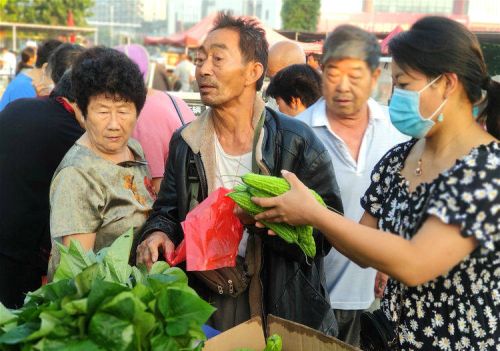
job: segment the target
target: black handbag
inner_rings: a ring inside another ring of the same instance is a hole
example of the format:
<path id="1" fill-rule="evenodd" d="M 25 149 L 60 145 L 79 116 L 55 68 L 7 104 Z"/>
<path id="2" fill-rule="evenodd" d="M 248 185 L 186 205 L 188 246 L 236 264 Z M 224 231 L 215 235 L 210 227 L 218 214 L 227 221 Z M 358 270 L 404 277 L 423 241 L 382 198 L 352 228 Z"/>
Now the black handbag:
<path id="1" fill-rule="evenodd" d="M 366 311 L 361 314 L 360 319 L 361 328 L 360 335 L 360 345 L 362 350 L 369 351 L 389 351 L 398 349 L 397 336 L 394 330 L 393 324 L 387 318 L 381 309 L 377 309 L 373 313 Z"/>
<path id="2" fill-rule="evenodd" d="M 236 297 L 248 289 L 250 278 L 245 268 L 244 259 L 240 257 L 237 257 L 236 267 L 225 267 L 213 270 L 203 271 L 194 271 L 190 272 L 195 276 L 207 287 L 212 291 L 221 295 Z"/>

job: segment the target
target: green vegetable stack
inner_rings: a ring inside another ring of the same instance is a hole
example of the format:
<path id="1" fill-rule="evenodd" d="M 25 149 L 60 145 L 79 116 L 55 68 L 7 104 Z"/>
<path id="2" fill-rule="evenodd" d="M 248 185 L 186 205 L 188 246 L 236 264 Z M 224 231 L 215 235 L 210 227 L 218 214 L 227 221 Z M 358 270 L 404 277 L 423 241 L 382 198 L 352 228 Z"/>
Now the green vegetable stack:
<path id="1" fill-rule="evenodd" d="M 22 309 L 10 311 L 0 304 L 0 350 L 29 350 L 48 351 L 57 350 L 80 351 L 109 350 L 201 350 L 205 336 L 201 328 L 215 309 L 197 295 L 195 291 L 187 286 L 187 277 L 183 271 L 177 268 L 171 268 L 164 262 L 156 262 L 148 274 L 144 268 L 138 269 L 127 264 L 133 238 L 132 229 L 121 236 L 108 248 L 103 249 L 96 256 L 92 251 L 85 253 L 78 242 L 72 241 L 69 247 L 60 246 L 61 260 L 53 282 L 28 295 Z"/>
<path id="2" fill-rule="evenodd" d="M 248 213 L 253 216 L 266 210 L 251 201 L 251 196 L 260 197 L 269 197 L 278 196 L 290 190 L 290 185 L 285 179 L 272 176 L 268 176 L 252 173 L 248 173 L 241 177 L 244 184 L 238 185 L 227 196 L 234 200 L 236 204 Z M 316 253 L 316 247 L 313 235 L 313 228 L 310 226 L 292 226 L 285 223 L 275 223 L 264 221 L 260 222 L 274 232 L 287 242 L 297 244 L 307 256 L 314 257 Z M 320 195 L 311 190 L 316 199 L 324 206 L 326 206 Z"/>
<path id="3" fill-rule="evenodd" d="M 264 351 L 281 351 L 282 349 L 282 341 L 281 337 L 277 334 L 274 334 L 267 338 L 266 349 L 265 347 Z"/>
<path id="4" fill-rule="evenodd" d="M 282 340 L 281 338 L 278 334 L 274 334 L 267 338 L 266 346 L 264 350 L 262 351 L 282 351 Z M 249 349 L 238 349 L 234 351 L 253 351 L 255 350 Z"/>

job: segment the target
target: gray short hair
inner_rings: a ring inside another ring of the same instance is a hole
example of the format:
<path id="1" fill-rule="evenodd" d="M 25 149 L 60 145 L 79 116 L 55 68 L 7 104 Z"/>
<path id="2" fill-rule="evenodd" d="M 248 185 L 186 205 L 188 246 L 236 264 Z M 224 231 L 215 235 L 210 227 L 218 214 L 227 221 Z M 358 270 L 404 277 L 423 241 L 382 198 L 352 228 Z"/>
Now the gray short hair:
<path id="1" fill-rule="evenodd" d="M 343 25 L 338 27 L 332 32 L 330 33 L 323 46 L 323 51 L 322 62 L 323 64 L 332 59 L 337 60 L 349 58 L 354 58 L 362 60 L 366 62 L 369 68 L 373 71 L 378 67 L 381 53 L 380 46 L 376 37 L 372 34 L 358 27 L 350 25 Z"/>

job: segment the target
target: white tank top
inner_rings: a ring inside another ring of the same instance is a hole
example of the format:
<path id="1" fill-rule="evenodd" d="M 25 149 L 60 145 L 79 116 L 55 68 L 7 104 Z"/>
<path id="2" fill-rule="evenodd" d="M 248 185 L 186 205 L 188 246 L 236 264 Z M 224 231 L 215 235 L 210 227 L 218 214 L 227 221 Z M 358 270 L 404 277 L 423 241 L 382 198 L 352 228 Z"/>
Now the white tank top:
<path id="1" fill-rule="evenodd" d="M 216 180 L 215 184 L 216 188 L 221 187 L 231 189 L 235 186 L 241 183 L 241 176 L 252 171 L 252 152 L 246 153 L 242 155 L 238 156 L 229 155 L 225 153 L 217 137 L 214 132 L 215 144 L 216 168 Z M 245 258 L 246 245 L 247 247 L 248 233 L 246 229 L 245 230 L 238 248 L 238 255 Z"/>

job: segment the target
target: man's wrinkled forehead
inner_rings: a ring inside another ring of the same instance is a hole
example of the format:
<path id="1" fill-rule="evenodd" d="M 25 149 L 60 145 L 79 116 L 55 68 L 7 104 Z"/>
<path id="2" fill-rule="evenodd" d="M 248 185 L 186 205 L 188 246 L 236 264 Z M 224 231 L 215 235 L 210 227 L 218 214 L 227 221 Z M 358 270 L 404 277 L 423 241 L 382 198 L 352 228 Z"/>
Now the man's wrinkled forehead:
<path id="1" fill-rule="evenodd" d="M 368 57 L 366 50 L 366 43 L 361 41 L 355 40 L 346 41 L 334 46 L 329 47 L 323 54 L 322 61 L 321 61 L 324 66 L 328 61 L 333 60 L 335 61 L 345 59 L 360 59 L 358 60 L 367 61 Z"/>
<path id="2" fill-rule="evenodd" d="M 225 28 L 210 31 L 199 49 L 203 52 L 207 52 L 211 50 L 216 49 L 230 50 L 230 46 L 229 43 L 236 39 L 236 45 L 240 44 L 239 43 L 239 33 L 235 31 Z"/>
<path id="3" fill-rule="evenodd" d="M 215 49 L 226 50 L 226 51 L 230 49 L 228 47 L 226 44 L 219 42 L 221 43 L 216 42 L 210 43 L 209 41 L 207 44 L 206 40 L 198 50 L 198 52 L 206 53 L 210 51 Z"/>

